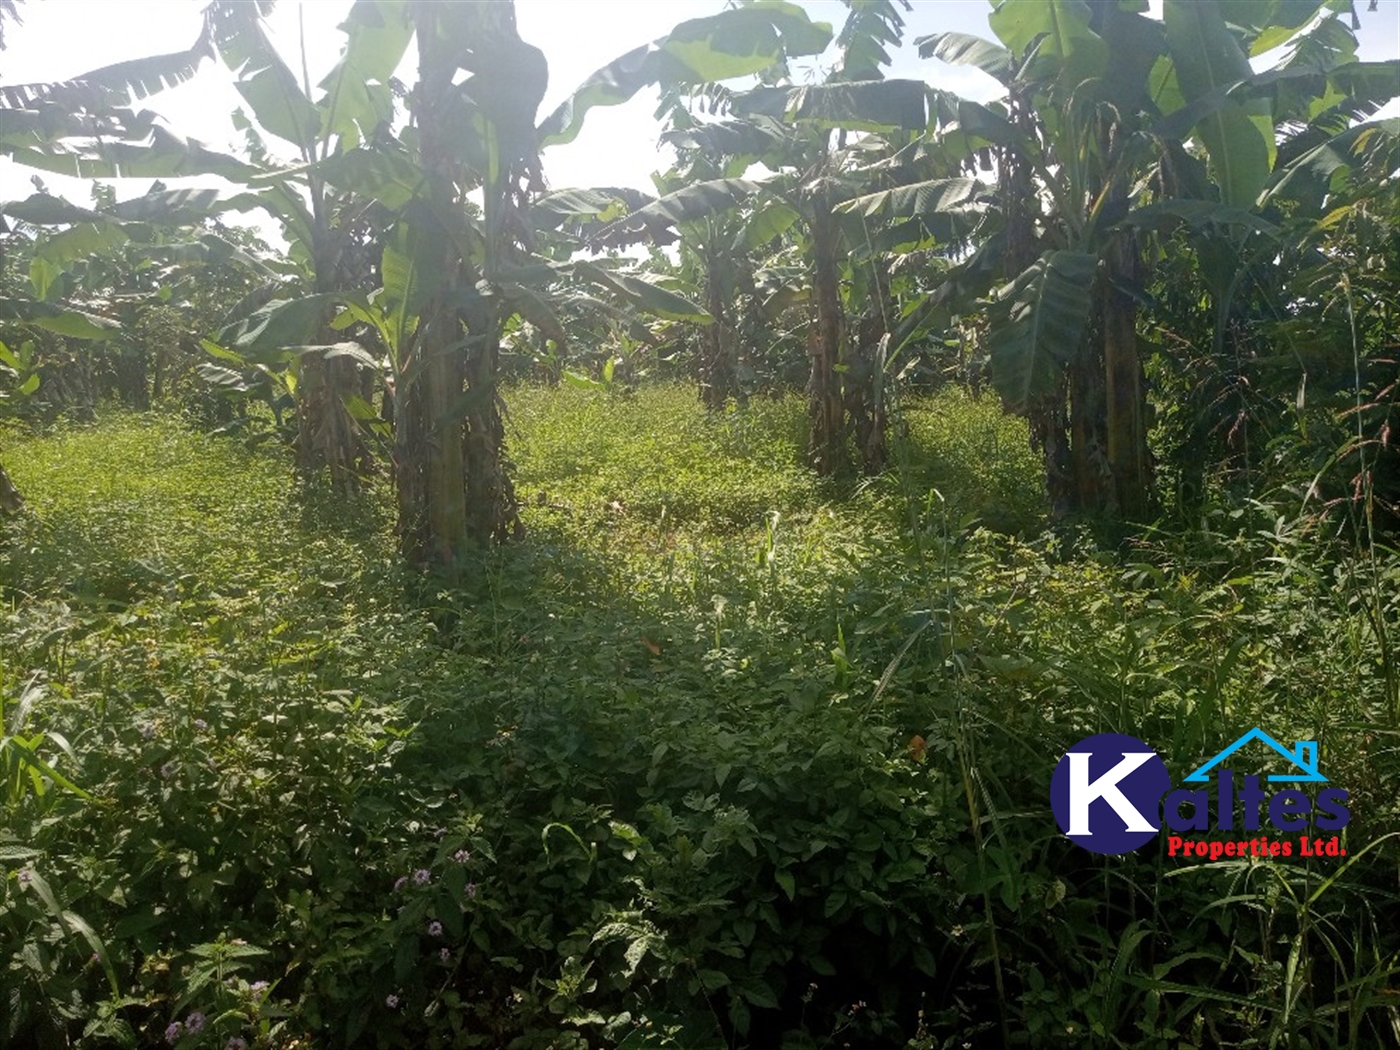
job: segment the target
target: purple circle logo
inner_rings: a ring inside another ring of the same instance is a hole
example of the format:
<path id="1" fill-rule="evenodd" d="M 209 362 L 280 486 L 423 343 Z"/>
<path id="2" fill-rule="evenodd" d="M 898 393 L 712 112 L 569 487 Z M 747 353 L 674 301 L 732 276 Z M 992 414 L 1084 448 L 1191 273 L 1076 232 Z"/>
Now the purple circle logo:
<path id="1" fill-rule="evenodd" d="M 1122 854 L 1138 849 L 1156 837 L 1161 825 L 1160 802 L 1172 784 L 1165 763 L 1145 743 L 1131 736 L 1119 734 L 1099 734 L 1081 740 L 1069 749 L 1056 767 L 1051 784 L 1051 805 L 1057 823 L 1066 836 L 1084 848 L 1099 854 Z"/>

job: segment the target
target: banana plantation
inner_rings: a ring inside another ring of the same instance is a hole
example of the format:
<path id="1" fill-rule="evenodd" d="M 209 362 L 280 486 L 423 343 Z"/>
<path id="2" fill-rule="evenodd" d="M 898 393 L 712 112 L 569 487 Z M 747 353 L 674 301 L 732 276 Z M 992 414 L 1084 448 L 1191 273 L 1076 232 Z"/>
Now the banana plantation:
<path id="1" fill-rule="evenodd" d="M 1392 0 L 991 0 L 968 33 L 950 3 L 720 1 L 633 51 L 587 55 L 591 76 L 565 87 L 515 2 L 345 1 L 331 71 L 314 80 L 306 27 L 288 47 L 271 0 L 211 0 L 188 47 L 31 83 L 6 76 L 40 5 L 0 0 L 0 228 L 0 1048 L 828 1048 L 1400 1048 L 1400 38 Z M 550 169 L 591 124 L 645 102 L 653 187 L 563 184 Z M 162 115 L 170 98 L 204 84 L 236 99 L 229 144 L 189 138 Z"/>

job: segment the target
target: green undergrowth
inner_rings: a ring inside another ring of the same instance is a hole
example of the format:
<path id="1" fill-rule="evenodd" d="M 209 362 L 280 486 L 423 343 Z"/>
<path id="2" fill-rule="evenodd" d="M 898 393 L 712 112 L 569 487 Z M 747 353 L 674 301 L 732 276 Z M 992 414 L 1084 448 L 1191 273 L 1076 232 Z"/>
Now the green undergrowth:
<path id="1" fill-rule="evenodd" d="M 5 815 L 0 840 L 0 1046 L 225 1045 L 515 1047 L 1381 1046 L 1393 1035 L 1397 966 L 1398 725 L 1382 632 L 1397 629 L 1400 570 L 1393 554 L 1360 560 L 1262 506 L 1211 519 L 1195 537 L 1150 535 L 1110 555 L 1071 535 L 1040 535 L 1037 488 L 1018 432 L 988 403 L 954 392 L 904 407 L 898 473 L 852 489 L 822 485 L 801 467 L 801 402 L 768 400 L 709 419 L 687 389 L 644 389 L 628 395 L 526 388 L 510 392 L 511 440 L 530 540 L 480 559 L 468 584 L 452 589 L 399 568 L 381 493 L 349 503 L 294 487 L 287 458 L 143 416 L 6 443 L 6 465 L 32 508 L 0 545 L 0 695 L 4 700 Z M 1123 858 L 1099 858 L 1064 840 L 1050 815 L 1045 786 L 1059 754 L 1089 732 L 1129 732 L 1156 747 L 1177 779 L 1254 724 L 1285 741 L 1318 739 L 1327 775 L 1353 792 L 1347 861 L 1187 863 L 1155 845 Z"/>
<path id="2" fill-rule="evenodd" d="M 508 395 L 511 452 L 519 467 L 518 486 L 525 502 L 555 513 L 544 517 L 586 526 L 619 522 L 666 531 L 693 525 L 718 533 L 751 527 L 772 510 L 788 513 L 810 506 L 820 496 L 816 480 L 799 462 L 805 424 L 804 407 L 797 395 L 754 401 L 744 408 L 711 415 L 699 410 L 695 390 L 677 385 L 609 393 L 571 388 L 517 388 Z"/>

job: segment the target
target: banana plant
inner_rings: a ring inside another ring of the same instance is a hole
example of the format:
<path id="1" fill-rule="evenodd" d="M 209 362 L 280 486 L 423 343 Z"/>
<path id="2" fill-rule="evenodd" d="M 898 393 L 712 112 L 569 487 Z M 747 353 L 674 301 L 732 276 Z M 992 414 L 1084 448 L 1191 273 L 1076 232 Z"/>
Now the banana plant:
<path id="1" fill-rule="evenodd" d="M 923 55 L 976 66 L 1006 86 L 1006 101 L 987 105 L 946 97 L 938 103 L 936 149 L 970 164 L 983 151 L 996 153 L 997 194 L 977 239 L 997 246 L 995 266 L 979 251 L 951 273 L 943 298 L 968 304 L 969 293 L 988 296 L 991 378 L 1009 407 L 1026 415 L 1045 458 L 1049 490 L 1056 508 L 1147 517 L 1154 507 L 1152 464 L 1147 445 L 1148 412 L 1137 319 L 1150 275 L 1143 239 L 1185 225 L 1201 244 L 1265 230 L 1270 189 L 1284 179 L 1278 131 L 1300 121 L 1313 137 L 1338 121 L 1360 85 L 1369 95 L 1383 94 L 1385 73 L 1348 62 L 1344 51 L 1317 49 L 1318 39 L 1339 40 L 1350 34 L 1320 0 L 1293 5 L 1233 5 L 1165 0 L 1162 22 L 1146 16 L 1146 4 L 1053 0 L 1042 5 L 998 4 L 989 19 L 999 43 L 961 34 L 937 34 L 917 41 Z M 1276 70 L 1254 74 L 1248 55 L 1290 43 L 1291 58 Z"/>
<path id="2" fill-rule="evenodd" d="M 386 349 L 393 390 L 396 476 L 404 550 L 416 562 L 458 567 L 470 547 L 503 539 L 520 531 L 514 496 L 503 455 L 504 436 L 496 387 L 501 333 L 511 316 L 521 315 L 545 331 L 562 332 L 548 298 L 565 281 L 600 288 L 632 307 L 666 316 L 705 320 L 705 313 L 667 290 L 603 265 L 580 261 L 565 264 L 538 254 L 529 200 L 539 189 L 539 147 L 574 133 L 589 108 L 625 100 L 664 70 L 687 69 L 690 76 L 709 77 L 724 68 L 761 68 L 776 61 L 810 23 L 801 9 L 781 4 L 739 9 L 683 25 L 641 53 L 643 69 L 605 92 L 598 86 L 611 75 L 602 70 L 539 128 L 534 119 L 547 73 L 543 55 L 517 36 L 512 5 L 380 4 L 377 10 L 396 7 L 417 44 L 419 82 L 410 97 L 411 127 L 398 136 L 382 125 L 371 144 L 309 161 L 304 167 L 332 186 L 371 198 L 392 217 L 378 269 L 383 289 L 370 299 L 338 291 L 321 293 L 340 313 L 337 325 L 361 324 Z M 264 316 L 286 346 L 285 322 L 304 309 L 287 306 Z M 467 201 L 481 193 L 479 218 Z M 768 34 L 736 32 L 768 24 Z"/>
<path id="3" fill-rule="evenodd" d="M 654 237 L 666 230 L 705 234 L 699 250 L 711 253 L 717 216 L 746 214 L 729 250 L 755 246 L 785 235 L 801 245 L 809 273 L 811 313 L 807 341 L 811 364 L 808 386 L 810 433 L 808 460 L 824 475 L 845 467 L 847 439 L 854 437 L 864 470 L 876 472 L 884 465 L 883 328 L 888 287 L 887 276 L 873 269 L 880 263 L 864 250 L 868 239 L 862 216 L 839 214 L 836 206 L 868 188 L 860 171 L 873 156 L 887 155 L 927 129 L 929 89 L 920 81 L 882 79 L 880 68 L 902 30 L 901 4 L 853 2 L 837 40 L 841 59 L 832 74 L 822 83 L 798 87 L 780 81 L 723 95 L 724 120 L 681 122 L 664 136 L 683 156 L 712 158 L 723 176 L 686 185 L 614 222 L 601 239 L 616 244 Z M 760 162 L 777 175 L 758 181 L 739 177 Z M 870 324 L 848 324 L 847 312 L 868 306 Z"/>
<path id="4" fill-rule="evenodd" d="M 508 537 L 519 527 L 504 458 L 496 382 L 500 334 L 507 319 L 517 314 L 553 328 L 549 292 L 567 280 L 602 289 L 631 308 L 704 322 L 706 313 L 661 286 L 603 264 L 560 262 L 534 254 L 528 200 L 539 188 L 537 148 L 573 137 L 590 108 L 622 102 L 649 83 L 701 83 L 759 72 L 792 55 L 817 53 L 830 35 L 794 4 L 751 4 L 680 24 L 672 33 L 600 70 L 538 127 L 534 121 L 546 71 L 543 56 L 517 37 L 511 4 L 447 5 L 387 0 L 358 0 L 346 22 L 348 41 L 341 63 L 317 93 L 271 47 L 257 20 L 266 5 L 214 4 L 207 11 L 204 43 L 233 71 L 248 108 L 248 160 L 226 157 L 166 134 L 136 112 L 113 113 L 105 95 L 48 140 L 4 143 L 11 156 L 88 175 L 220 173 L 249 188 L 227 203 L 268 209 L 283 221 L 294 249 L 314 275 L 309 293 L 268 303 L 227 334 L 231 353 L 289 350 L 301 366 L 298 394 L 309 405 L 308 362 L 351 368 L 363 357 L 342 350 L 348 326 L 386 355 L 393 386 L 396 476 L 404 551 L 417 562 L 459 566 L 470 546 Z M 380 291 L 336 286 L 338 204 L 359 199 L 383 211 Z M 389 119 L 389 74 L 416 38 L 420 81 L 410 97 L 412 126 L 396 134 Z M 302 432 L 343 476 L 353 476 L 357 455 L 333 411 Z M 299 160 L 291 166 L 271 160 L 273 137 L 293 147 Z M 18 101 L 38 104 L 53 96 L 37 90 Z M 43 125 L 38 114 L 26 118 L 21 132 Z M 337 410 L 354 400 L 331 396 L 325 402 Z M 479 218 L 468 199 L 481 192 Z"/>

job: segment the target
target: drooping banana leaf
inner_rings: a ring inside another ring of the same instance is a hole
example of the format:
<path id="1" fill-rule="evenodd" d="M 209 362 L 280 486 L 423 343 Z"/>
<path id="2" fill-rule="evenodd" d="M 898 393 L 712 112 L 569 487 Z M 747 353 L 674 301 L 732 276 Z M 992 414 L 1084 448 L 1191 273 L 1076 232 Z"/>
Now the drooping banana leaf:
<path id="1" fill-rule="evenodd" d="M 820 54 L 831 41 L 832 31 L 826 23 L 814 23 L 803 9 L 792 3 L 778 2 L 742 6 L 681 24 L 660 40 L 629 51 L 590 76 L 536 128 L 540 148 L 575 140 L 590 108 L 623 104 L 645 87 L 658 84 L 695 85 L 758 73 L 789 57 Z"/>
<path id="2" fill-rule="evenodd" d="M 1194 126 L 1209 156 L 1211 168 L 1225 203 L 1238 207 L 1252 207 L 1270 178 L 1276 148 L 1271 108 L 1267 100 L 1257 99 L 1247 102 L 1229 102 L 1215 107 Z M 1164 0 L 1163 16 L 1178 86 L 1189 103 L 1253 78 L 1248 58 L 1226 26 L 1217 0 Z"/>
<path id="3" fill-rule="evenodd" d="M 1009 85 L 1014 77 L 1015 71 L 1014 56 L 1007 48 L 974 35 L 960 32 L 944 32 L 921 37 L 915 40 L 919 55 L 924 58 L 935 58 L 953 65 L 969 65 L 986 73 L 1004 85 Z"/>
<path id="4" fill-rule="evenodd" d="M 1044 254 L 1010 283 L 997 291 L 988 338 L 992 382 L 1010 410 L 1024 413 L 1037 398 L 1053 393 L 1064 368 L 1079 352 L 1092 308 L 1097 259 L 1094 254 L 1057 249 Z"/>
<path id="5" fill-rule="evenodd" d="M 805 121 L 823 127 L 868 131 L 885 131 L 899 129 L 921 131 L 928 127 L 927 85 L 923 81 L 893 79 L 872 81 L 815 84 L 792 87 L 762 87 L 735 95 L 732 104 L 734 114 L 742 116 L 764 116 L 783 121 Z"/>

